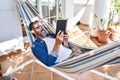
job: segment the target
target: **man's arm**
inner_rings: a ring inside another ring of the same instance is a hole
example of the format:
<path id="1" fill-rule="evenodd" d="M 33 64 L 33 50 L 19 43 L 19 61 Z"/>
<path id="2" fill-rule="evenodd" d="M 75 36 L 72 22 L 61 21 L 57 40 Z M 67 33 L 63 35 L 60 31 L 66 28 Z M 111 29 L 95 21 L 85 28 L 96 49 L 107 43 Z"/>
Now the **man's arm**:
<path id="1" fill-rule="evenodd" d="M 54 65 L 57 58 L 58 57 L 53 55 L 54 54 L 57 54 L 52 52 L 51 54 L 53 54 L 51 55 L 49 55 L 47 50 L 42 46 L 41 45 L 43 44 L 33 44 L 32 49 L 32 51 L 35 57 L 41 61 L 43 63 L 48 66 L 50 66 Z"/>
<path id="2" fill-rule="evenodd" d="M 57 34 L 56 36 L 55 43 L 53 50 L 54 52 L 58 53 L 59 52 L 59 48 L 63 41 L 63 32 L 60 30 Z"/>
<path id="3" fill-rule="evenodd" d="M 63 40 L 63 45 L 67 48 L 69 48 L 69 46 L 68 42 L 69 36 L 67 32 L 66 33 L 65 35 L 64 33 Z"/>

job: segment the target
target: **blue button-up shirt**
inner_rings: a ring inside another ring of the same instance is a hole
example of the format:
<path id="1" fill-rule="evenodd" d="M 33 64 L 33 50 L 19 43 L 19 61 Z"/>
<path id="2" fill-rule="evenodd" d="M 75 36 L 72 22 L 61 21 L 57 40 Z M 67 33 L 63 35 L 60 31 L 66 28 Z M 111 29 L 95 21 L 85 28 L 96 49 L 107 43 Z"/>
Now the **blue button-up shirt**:
<path id="1" fill-rule="evenodd" d="M 55 51 L 51 52 L 50 56 L 48 53 L 48 51 L 45 41 L 40 39 L 36 39 L 34 43 L 33 41 L 32 50 L 32 51 L 35 57 L 45 64 L 45 65 L 50 66 L 54 65 L 56 60 L 58 56 L 57 53 L 53 52 Z"/>

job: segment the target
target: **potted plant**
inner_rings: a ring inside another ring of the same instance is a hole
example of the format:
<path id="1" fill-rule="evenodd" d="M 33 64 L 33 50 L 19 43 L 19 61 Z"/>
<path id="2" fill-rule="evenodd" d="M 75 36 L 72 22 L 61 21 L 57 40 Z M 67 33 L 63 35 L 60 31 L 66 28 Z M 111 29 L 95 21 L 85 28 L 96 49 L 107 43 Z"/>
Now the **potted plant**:
<path id="1" fill-rule="evenodd" d="M 120 0 L 111 0 L 113 8 L 115 9 L 114 12 L 115 15 L 118 15 L 116 16 L 120 18 Z"/>
<path id="2" fill-rule="evenodd" d="M 112 41 L 116 41 L 119 40 L 120 34 L 119 36 L 120 30 L 120 0 L 111 0 L 112 4 L 111 5 L 111 10 L 109 15 L 109 19 L 111 22 L 110 29 L 111 33 L 110 38 Z"/>
<path id="3" fill-rule="evenodd" d="M 107 43 L 108 41 L 108 39 L 111 33 L 109 30 L 109 26 L 111 22 L 104 19 L 100 19 L 99 23 L 98 21 L 97 23 L 97 20 L 96 20 L 98 16 L 95 14 L 94 16 L 96 24 L 97 24 L 97 28 L 98 30 L 97 31 L 98 41 L 103 43 Z"/>
<path id="4" fill-rule="evenodd" d="M 119 40 L 120 36 L 119 33 L 120 35 L 120 23 L 116 23 L 112 24 L 112 25 L 110 29 L 111 33 L 110 38 L 112 41 L 116 41 Z"/>

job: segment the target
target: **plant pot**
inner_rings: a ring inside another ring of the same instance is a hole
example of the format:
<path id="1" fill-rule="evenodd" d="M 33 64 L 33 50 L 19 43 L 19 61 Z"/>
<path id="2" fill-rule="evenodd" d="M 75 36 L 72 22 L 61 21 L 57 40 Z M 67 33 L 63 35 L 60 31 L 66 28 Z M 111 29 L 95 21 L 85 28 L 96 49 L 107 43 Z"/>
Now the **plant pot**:
<path id="1" fill-rule="evenodd" d="M 110 40 L 115 41 L 116 41 L 120 39 L 120 32 L 116 31 L 111 31 Z"/>
<path id="2" fill-rule="evenodd" d="M 111 33 L 109 30 L 99 30 L 97 31 L 98 37 L 98 41 L 104 43 L 108 43 L 108 40 Z"/>

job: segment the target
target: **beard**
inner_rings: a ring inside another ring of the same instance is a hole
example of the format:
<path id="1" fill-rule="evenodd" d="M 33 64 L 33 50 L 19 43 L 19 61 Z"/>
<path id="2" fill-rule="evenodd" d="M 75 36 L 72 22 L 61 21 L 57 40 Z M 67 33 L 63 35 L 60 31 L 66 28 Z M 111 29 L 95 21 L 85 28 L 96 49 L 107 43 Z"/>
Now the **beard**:
<path id="1" fill-rule="evenodd" d="M 47 35 L 46 31 L 45 33 L 37 33 L 41 38 L 45 38 Z"/>

